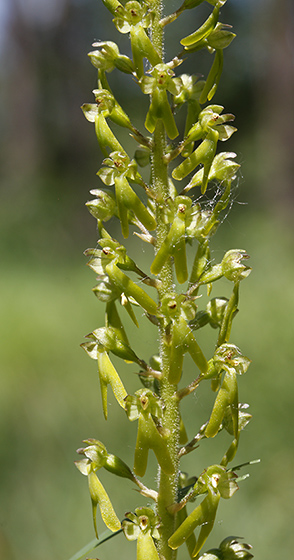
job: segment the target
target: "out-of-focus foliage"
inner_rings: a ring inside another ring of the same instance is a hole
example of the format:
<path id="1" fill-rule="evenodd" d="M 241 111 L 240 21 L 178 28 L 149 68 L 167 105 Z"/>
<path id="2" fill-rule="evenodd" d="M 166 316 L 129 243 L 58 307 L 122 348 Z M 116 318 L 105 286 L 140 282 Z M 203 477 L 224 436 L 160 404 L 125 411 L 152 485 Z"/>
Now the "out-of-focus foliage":
<path id="1" fill-rule="evenodd" d="M 92 364 L 78 347 L 86 327 L 92 332 L 101 321 L 96 300 L 85 287 L 93 282 L 81 255 L 90 238 L 95 242 L 96 234 L 84 205 L 90 188 L 99 188 L 99 179 L 92 181 L 98 166 L 95 138 L 91 139 L 79 105 L 88 97 L 89 84 L 96 88 L 91 65 L 85 66 L 85 56 L 92 40 L 106 40 L 111 19 L 96 0 L 31 1 L 7 0 L 0 12 L 0 24 L 3 30 L 0 46 L 1 79 L 1 172 L 0 247 L 1 255 L 1 377 L 0 408 L 1 436 L 1 472 L 0 557 L 6 559 L 41 560 L 64 559 L 92 538 L 88 498 L 73 463 L 72 449 L 78 446 L 85 433 L 98 436 L 102 420 L 99 404 L 98 377 L 94 376 Z M 220 88 L 221 99 L 238 117 L 235 150 L 242 154 L 242 196 L 236 192 L 235 208 L 220 232 L 214 255 L 215 261 L 229 246 L 233 230 L 234 246 L 247 246 L 254 272 L 242 289 L 242 321 L 235 320 L 235 338 L 253 360 L 248 376 L 241 381 L 241 401 L 250 401 L 253 420 L 243 434 L 243 445 L 236 462 L 262 458 L 247 484 L 247 492 L 237 494 L 230 512 L 230 525 L 233 530 L 235 517 L 239 518 L 259 560 L 291 554 L 294 545 L 290 521 L 293 517 L 293 423 L 291 417 L 293 402 L 293 323 L 294 301 L 292 282 L 294 272 L 291 212 L 294 200 L 292 143 L 294 84 L 293 59 L 293 4 L 291 0 L 232 0 L 226 4 L 226 20 L 235 25 L 239 39 L 229 51 Z M 109 432 L 116 448 L 111 450 L 126 459 L 128 442 L 135 441 L 135 429 L 125 420 L 125 442 L 116 437 L 117 408 L 113 406 L 111 421 L 103 425 L 103 432 Z M 102 559 L 109 560 L 119 550 L 122 558 L 126 544 L 121 536 L 110 546 L 98 552 Z M 217 545 L 224 537 L 220 523 L 206 549 Z M 188 14 L 182 18 L 186 36 L 195 27 Z M 119 516 L 123 517 L 124 493 L 117 489 Z M 144 344 L 152 348 L 154 335 L 152 330 L 144 336 Z M 209 461 L 210 441 L 203 448 L 203 465 Z M 171 24 L 169 50 L 174 54 L 175 35 Z M 238 202 L 250 203 L 239 218 Z M 193 410 L 198 404 L 198 397 L 192 396 L 189 405 Z M 203 68 L 193 70 L 202 73 L 210 62 L 203 57 Z M 136 351 L 143 349 L 143 341 L 138 339 Z M 172 1 L 172 9 L 178 8 L 178 2 Z M 230 68 L 230 78 L 226 74 L 226 66 Z M 97 393 L 92 390 L 96 381 Z"/>

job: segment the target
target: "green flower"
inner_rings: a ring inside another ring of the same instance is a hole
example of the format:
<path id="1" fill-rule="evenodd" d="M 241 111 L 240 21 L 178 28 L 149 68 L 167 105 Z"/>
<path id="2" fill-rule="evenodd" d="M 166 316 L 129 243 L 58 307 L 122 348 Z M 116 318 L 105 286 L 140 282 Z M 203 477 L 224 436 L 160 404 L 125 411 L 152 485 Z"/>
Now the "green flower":
<path id="1" fill-rule="evenodd" d="M 122 232 L 124 237 L 128 237 L 129 231 L 129 212 L 133 213 L 146 229 L 153 230 L 156 228 L 156 222 L 154 217 L 139 198 L 130 185 L 129 181 L 135 182 L 143 186 L 144 184 L 141 176 L 137 171 L 137 165 L 134 159 L 131 162 L 127 155 L 123 152 L 116 151 L 109 154 L 111 155 L 102 162 L 104 166 L 97 173 L 102 181 L 108 186 L 115 185 L 116 199 L 118 215 L 121 222 Z"/>
<path id="2" fill-rule="evenodd" d="M 168 449 L 167 440 L 169 436 L 169 432 L 165 432 L 162 428 L 160 422 L 163 411 L 163 403 L 150 389 L 141 389 L 136 392 L 134 396 L 128 395 L 125 400 L 125 406 L 128 417 L 131 421 L 138 420 L 138 428 L 134 464 L 134 473 L 139 476 L 144 476 L 147 467 L 148 455 L 149 449 L 153 450 L 155 454 L 159 464 L 164 472 L 169 475 L 174 473 L 174 466 Z"/>
<path id="3" fill-rule="evenodd" d="M 125 535 L 128 540 L 137 540 L 137 560 L 159 560 L 159 556 L 153 539 L 160 539 L 160 522 L 158 516 L 156 516 L 152 509 L 147 507 L 140 507 L 135 509 L 135 513 L 129 512 L 125 514 L 126 519 L 123 520 L 122 527 Z"/>
<path id="4" fill-rule="evenodd" d="M 150 133 L 154 132 L 156 124 L 159 119 L 163 121 L 168 137 L 173 139 L 179 134 L 167 96 L 167 90 L 173 95 L 177 95 L 179 92 L 179 82 L 173 79 L 174 73 L 170 66 L 167 64 L 159 63 L 150 72 L 150 76 L 143 76 L 139 82 L 143 93 L 151 95 L 151 101 L 145 122 L 145 126 Z"/>
<path id="5" fill-rule="evenodd" d="M 85 443 L 91 444 L 85 448 L 77 450 L 80 454 L 84 454 L 85 458 L 75 463 L 81 473 L 88 477 L 88 483 L 92 506 L 93 521 L 96 537 L 98 540 L 97 524 L 96 519 L 97 505 L 99 507 L 102 518 L 107 527 L 114 532 L 120 529 L 121 525 L 119 520 L 114 510 L 111 502 L 103 486 L 97 476 L 96 471 L 105 466 L 107 462 L 108 455 L 105 446 L 97 440 L 85 440 Z"/>

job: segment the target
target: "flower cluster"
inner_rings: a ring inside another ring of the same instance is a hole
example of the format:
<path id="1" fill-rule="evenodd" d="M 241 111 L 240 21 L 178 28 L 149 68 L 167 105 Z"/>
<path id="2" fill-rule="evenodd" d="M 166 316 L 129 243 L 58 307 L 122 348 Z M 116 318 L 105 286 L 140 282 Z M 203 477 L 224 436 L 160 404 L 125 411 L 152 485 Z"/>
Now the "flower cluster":
<path id="1" fill-rule="evenodd" d="M 220 10 L 227 0 L 207 0 L 206 8 L 209 12 L 204 22 L 192 33 L 182 38 L 172 60 L 164 60 L 163 30 L 185 11 L 197 8 L 205 0 L 185 0 L 175 12 L 162 18 L 160 0 L 132 0 L 122 3 L 118 0 L 102 0 L 112 16 L 116 30 L 131 42 L 128 55 L 122 54 L 117 44 L 111 41 L 94 42 L 89 58 L 98 73 L 97 87 L 93 90 L 94 102 L 81 106 L 86 119 L 94 124 L 96 137 L 104 159 L 97 175 L 103 185 L 90 191 L 93 198 L 85 204 L 96 221 L 99 236 L 96 247 L 87 249 L 88 264 L 98 277 L 93 293 L 105 306 L 105 323 L 87 335 L 82 347 L 97 364 L 104 417 L 108 418 L 108 392 L 109 386 L 124 415 L 138 426 L 132 470 L 118 457 L 108 453 L 103 443 L 90 439 L 85 441 L 86 447 L 77 451 L 84 457 L 75 464 L 88 479 L 95 531 L 97 537 L 96 514 L 98 506 L 105 525 L 115 533 L 122 529 L 127 539 L 137 541 L 137 560 L 172 560 L 181 544 L 186 544 L 191 558 L 198 557 L 214 525 L 220 500 L 231 498 L 238 489 L 239 478 L 229 466 L 237 451 L 241 433 L 251 418 L 246 404 L 239 402 L 238 377 L 246 373 L 251 362 L 230 339 L 233 321 L 238 311 L 240 284 L 252 271 L 244 262 L 249 257 L 244 249 L 229 249 L 217 264 L 211 259 L 210 242 L 231 199 L 231 188 L 239 169 L 235 152 L 219 152 L 219 142 L 229 141 L 236 129 L 232 124 L 234 116 L 221 105 L 212 103 L 222 73 L 223 53 L 235 37 L 229 26 L 219 21 Z M 113 475 L 128 479 L 137 486 L 141 494 L 154 502 L 152 507 L 141 506 L 126 514 L 122 523 L 96 473 L 103 468 Z M 149 96 L 149 106 L 142 120 L 142 131 L 138 130 L 110 87 L 108 74 L 121 72 L 135 83 L 141 96 Z M 196 390 L 203 383 L 212 393 L 214 401 L 205 422 L 189 442 L 180 410 L 184 398 Z M 226 431 L 230 442 L 216 462 L 202 471 L 196 465 L 191 477 L 180 470 L 181 457 L 197 448 L 202 440 L 215 438 L 221 431 Z M 151 328 L 158 328 L 159 352 L 148 358 L 138 356 L 121 319 L 124 308 L 137 329 L 144 318 L 148 320 Z M 200 557 L 204 560 L 251 560 L 250 545 L 239 543 L 235 537 L 228 537 L 219 546 Z M 192 56 L 203 48 L 214 56 L 207 78 L 176 72 L 185 57 Z M 141 269 L 121 242 L 134 233 L 155 250 L 150 265 Z M 147 488 L 141 480 L 150 464 L 149 451 L 154 453 L 158 467 L 158 489 Z M 119 359 L 133 367 L 142 386 L 131 395 L 127 389 L 128 381 L 120 369 Z M 211 352 L 202 349 L 198 340 L 198 330 L 206 327 L 214 329 L 217 338 Z M 211 291 L 221 277 L 231 286 L 231 296 L 211 296 Z M 185 355 L 189 356 L 197 373 L 191 377 L 184 371 Z M 128 132 L 132 139 L 125 148 L 120 131 Z M 119 222 L 116 240 L 110 232 L 114 222 Z M 178 123 L 178 115 L 185 106 L 184 124 Z M 207 293 L 207 301 L 201 306 L 203 291 Z M 197 498 L 197 504 L 189 514 L 188 509 Z M 192 261 L 188 256 L 194 250 Z"/>

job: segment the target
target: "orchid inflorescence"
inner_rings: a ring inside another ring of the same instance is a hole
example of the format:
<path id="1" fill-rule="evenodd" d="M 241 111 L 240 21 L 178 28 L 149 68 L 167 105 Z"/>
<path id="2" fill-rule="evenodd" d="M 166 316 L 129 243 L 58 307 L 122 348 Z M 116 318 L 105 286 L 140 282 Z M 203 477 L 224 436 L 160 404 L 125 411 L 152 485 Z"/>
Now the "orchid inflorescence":
<path id="1" fill-rule="evenodd" d="M 220 22 L 219 17 L 226 0 L 186 0 L 174 13 L 163 17 L 159 0 L 129 1 L 123 4 L 117 0 L 101 0 L 112 15 L 116 30 L 130 39 L 131 57 L 121 53 L 117 44 L 111 41 L 97 41 L 88 56 L 98 72 L 97 88 L 93 91 L 95 102 L 81 106 L 86 119 L 94 124 L 98 142 L 104 158 L 97 175 L 105 186 L 91 191 L 93 198 L 85 204 L 97 221 L 99 236 L 98 247 L 85 250 L 90 266 L 97 276 L 97 285 L 92 289 L 97 298 L 106 305 L 105 324 L 87 335 L 82 347 L 98 365 L 104 418 L 108 418 L 108 387 L 130 421 L 138 423 L 133 470 L 119 458 L 109 453 L 103 443 L 94 439 L 85 440 L 86 447 L 77 451 L 84 457 L 75 464 L 88 479 L 97 539 L 96 511 L 99 507 L 104 524 L 115 533 L 122 528 L 127 540 L 137 540 L 137 560 L 174 560 L 179 546 L 186 543 L 189 557 L 198 557 L 214 524 L 220 499 L 230 499 L 238 489 L 239 476 L 229 466 L 237 451 L 241 432 L 249 422 L 248 405 L 239 402 L 237 377 L 247 372 L 250 361 L 230 339 L 232 323 L 238 311 L 240 282 L 252 271 L 245 262 L 248 256 L 243 249 L 229 249 L 218 264 L 212 261 L 209 244 L 231 199 L 231 188 L 239 169 L 235 153 L 218 151 L 219 142 L 227 141 L 237 129 L 232 124 L 234 116 L 212 101 L 219 83 L 223 64 L 223 52 L 235 37 L 229 25 Z M 139 131 L 116 99 L 106 76 L 113 71 L 123 72 L 136 83 L 142 95 L 148 95 L 150 102 L 144 123 L 145 132 Z M 121 523 L 97 474 L 101 468 L 133 482 L 141 494 L 153 502 L 127 513 Z M 201 383 L 206 383 L 216 395 L 209 417 L 190 442 L 179 410 L 183 399 L 195 391 Z M 224 429 L 231 438 L 229 446 L 216 463 L 189 477 L 179 469 L 181 457 L 197 448 L 202 440 L 213 438 Z M 167 63 L 163 56 L 164 28 L 177 20 L 185 10 L 195 9 L 202 3 L 208 11 L 208 16 L 200 27 L 180 41 L 179 52 Z M 122 322 L 123 308 L 138 328 L 137 309 L 159 332 L 159 351 L 148 359 L 135 354 Z M 113 238 L 104 224 L 113 218 L 119 221 L 123 240 L 127 239 L 131 231 L 154 248 L 154 256 L 148 271 L 142 271 L 121 242 Z M 240 544 L 237 537 L 228 537 L 216 548 L 203 554 L 202 559 L 236 560 L 253 558 L 248 544 Z M 207 50 L 214 58 L 207 77 L 176 73 L 184 58 L 202 49 Z M 112 355 L 136 366 L 142 387 L 132 395 L 128 394 L 119 370 L 113 363 Z M 209 298 L 214 285 L 222 277 L 233 285 L 230 297 L 212 297 L 204 309 L 198 309 L 199 292 L 205 287 Z M 206 357 L 197 340 L 197 331 L 209 325 L 217 331 L 216 344 L 210 356 Z M 147 470 L 149 450 L 155 454 L 158 464 L 158 489 L 147 488 L 140 479 Z M 134 141 L 134 155 L 129 155 L 113 130 L 112 124 L 128 130 Z M 189 381 L 183 373 L 185 354 L 190 354 L 197 374 Z M 179 139 L 177 116 L 184 105 L 186 113 L 183 137 Z M 217 190 L 212 202 L 207 206 L 204 196 L 208 188 Z M 150 179 L 147 184 L 139 169 L 150 165 Z M 187 245 L 196 246 L 191 268 L 187 254 Z M 186 509 L 196 498 L 198 502 L 190 514 Z M 184 181 L 178 191 L 175 182 Z"/>

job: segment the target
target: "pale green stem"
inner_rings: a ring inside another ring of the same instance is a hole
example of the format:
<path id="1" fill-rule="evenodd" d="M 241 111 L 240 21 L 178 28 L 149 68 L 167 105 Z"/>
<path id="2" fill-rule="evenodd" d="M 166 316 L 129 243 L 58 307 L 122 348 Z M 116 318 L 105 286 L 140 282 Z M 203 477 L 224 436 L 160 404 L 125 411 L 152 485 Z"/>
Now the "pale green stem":
<path id="1" fill-rule="evenodd" d="M 168 440 L 169 450 L 174 466 L 174 475 L 166 475 L 160 468 L 158 476 L 158 494 L 157 511 L 162 523 L 161 538 L 158 544 L 158 549 L 162 560 L 175 560 L 177 554 L 168 545 L 168 540 L 175 530 L 175 516 L 168 513 L 167 507 L 176 501 L 179 464 L 178 456 L 179 436 L 179 402 L 176 395 L 177 387 L 169 382 L 170 352 L 166 339 L 165 329 L 163 325 L 159 328 L 159 342 L 162 367 L 162 377 L 160 381 L 161 398 L 163 399 L 165 407 L 163 421 L 163 427 L 170 432 Z M 152 161 L 152 175 L 153 187 L 158 202 L 157 211 L 157 240 L 156 251 L 160 248 L 169 230 L 169 225 L 164 224 L 159 204 L 170 196 L 168 178 L 167 165 L 163 159 L 166 152 L 166 139 L 163 123 L 158 121 L 153 138 Z M 156 1 L 154 5 L 155 17 L 152 28 L 152 40 L 155 47 L 162 56 L 164 50 L 162 29 L 159 23 L 162 9 L 161 2 Z M 173 290 L 173 280 L 171 258 L 164 265 L 160 275 L 160 279 L 162 283 L 159 293 L 160 302 L 164 295 Z"/>

